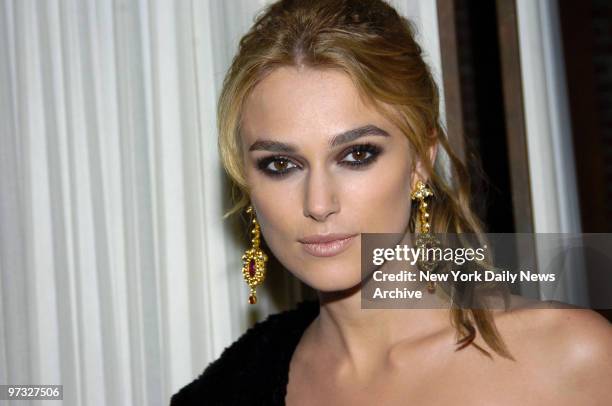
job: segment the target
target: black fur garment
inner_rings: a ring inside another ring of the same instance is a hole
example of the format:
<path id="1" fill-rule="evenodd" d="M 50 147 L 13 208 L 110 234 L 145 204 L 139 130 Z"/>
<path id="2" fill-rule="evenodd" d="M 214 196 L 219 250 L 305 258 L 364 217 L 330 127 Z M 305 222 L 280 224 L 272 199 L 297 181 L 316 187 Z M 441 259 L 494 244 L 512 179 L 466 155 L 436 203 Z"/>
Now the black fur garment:
<path id="1" fill-rule="evenodd" d="M 224 350 L 218 359 L 208 365 L 200 376 L 172 396 L 170 406 L 193 406 L 198 405 L 215 406 L 220 405 L 263 406 L 284 405 L 288 380 L 289 364 L 295 349 L 304 331 L 319 313 L 319 301 L 303 301 L 298 304 L 296 308 L 269 316 L 249 329 L 236 341 Z"/>

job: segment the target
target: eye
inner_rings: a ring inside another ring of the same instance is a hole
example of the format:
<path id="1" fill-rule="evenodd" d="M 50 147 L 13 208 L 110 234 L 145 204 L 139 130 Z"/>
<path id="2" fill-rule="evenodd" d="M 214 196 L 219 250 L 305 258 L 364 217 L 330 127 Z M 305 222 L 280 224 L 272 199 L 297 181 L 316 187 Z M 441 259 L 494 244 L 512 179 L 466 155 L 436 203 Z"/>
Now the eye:
<path id="1" fill-rule="evenodd" d="M 285 175 L 290 172 L 297 167 L 290 159 L 285 157 L 279 156 L 273 156 L 275 157 L 262 158 L 257 161 L 257 167 L 263 172 L 272 176 L 281 176 Z"/>
<path id="2" fill-rule="evenodd" d="M 368 154 L 372 155 L 371 154 L 371 153 L 367 151 L 361 151 L 357 150 L 359 151 L 354 151 L 348 154 L 347 156 L 349 157 L 353 156 L 353 159 L 348 161 L 349 162 L 361 162 L 366 160 L 366 158 L 369 158 Z"/>
<path id="3" fill-rule="evenodd" d="M 361 144 L 359 145 L 355 145 L 349 148 L 349 150 L 345 152 L 344 156 L 353 159 L 343 160 L 340 163 L 351 166 L 356 166 L 367 165 L 375 161 L 382 149 L 372 144 Z"/>

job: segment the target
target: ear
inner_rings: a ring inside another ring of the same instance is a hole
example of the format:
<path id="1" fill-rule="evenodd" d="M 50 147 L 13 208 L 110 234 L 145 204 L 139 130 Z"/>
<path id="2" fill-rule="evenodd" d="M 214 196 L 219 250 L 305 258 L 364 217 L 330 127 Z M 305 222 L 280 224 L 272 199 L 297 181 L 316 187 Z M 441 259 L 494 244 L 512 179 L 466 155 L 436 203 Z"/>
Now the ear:
<path id="1" fill-rule="evenodd" d="M 412 175 L 411 184 L 411 190 L 413 190 L 416 186 L 417 181 L 420 180 L 427 184 L 429 177 L 426 166 L 422 159 L 418 159 L 415 164 L 415 169 Z M 428 149 L 427 158 L 432 167 L 433 167 L 437 155 L 438 147 L 438 142 L 434 141 Z M 435 140 L 438 137 L 434 137 Z"/>

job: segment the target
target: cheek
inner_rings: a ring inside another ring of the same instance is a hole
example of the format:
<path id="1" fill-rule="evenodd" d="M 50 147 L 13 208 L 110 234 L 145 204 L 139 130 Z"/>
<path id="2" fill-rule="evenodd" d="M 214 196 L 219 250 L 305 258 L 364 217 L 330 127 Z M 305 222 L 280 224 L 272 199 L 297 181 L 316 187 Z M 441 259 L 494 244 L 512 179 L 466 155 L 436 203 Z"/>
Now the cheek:
<path id="1" fill-rule="evenodd" d="M 347 186 L 345 203 L 350 206 L 350 212 L 359 217 L 363 228 L 361 232 L 382 233 L 403 233 L 406 229 L 410 216 L 411 204 L 409 174 L 405 171 L 396 170 L 392 171 L 383 171 L 374 171 Z M 402 164 L 398 164 L 392 168 L 401 168 Z"/>
<path id="2" fill-rule="evenodd" d="M 291 237 L 297 235 L 296 228 L 300 221 L 299 217 L 301 214 L 301 202 L 299 201 L 297 193 L 290 193 L 285 189 L 279 187 L 280 182 L 262 182 L 257 186 L 252 188 L 251 193 L 251 200 L 257 211 L 257 218 L 260 225 L 262 234 L 267 243 L 272 249 L 280 245 Z"/>

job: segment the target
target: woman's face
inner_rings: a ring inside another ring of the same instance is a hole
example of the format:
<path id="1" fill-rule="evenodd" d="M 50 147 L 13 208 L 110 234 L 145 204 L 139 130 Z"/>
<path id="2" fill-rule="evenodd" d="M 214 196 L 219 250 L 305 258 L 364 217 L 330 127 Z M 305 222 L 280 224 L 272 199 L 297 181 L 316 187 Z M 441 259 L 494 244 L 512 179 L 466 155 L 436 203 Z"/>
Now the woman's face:
<path id="1" fill-rule="evenodd" d="M 260 224 L 263 237 L 278 260 L 299 279 L 316 290 L 327 292 L 352 288 L 361 281 L 360 256 L 360 233 L 405 233 L 410 215 L 410 193 L 416 178 L 412 179 L 409 142 L 391 122 L 360 98 L 357 90 L 347 75 L 337 70 L 288 67 L 282 67 L 274 70 L 256 86 L 246 101 L 241 130 L 247 181 L 250 188 L 250 198 Z M 344 242 L 319 245 L 305 243 L 305 239 L 329 234 L 356 235 Z"/>

